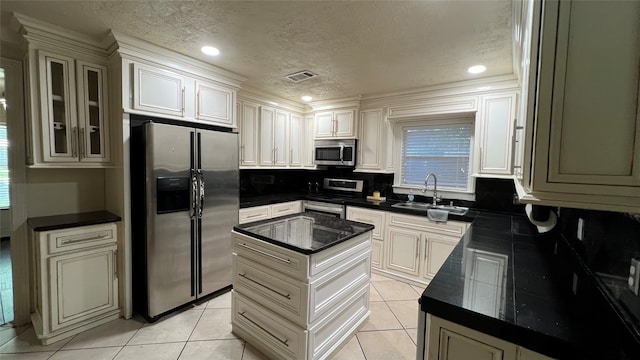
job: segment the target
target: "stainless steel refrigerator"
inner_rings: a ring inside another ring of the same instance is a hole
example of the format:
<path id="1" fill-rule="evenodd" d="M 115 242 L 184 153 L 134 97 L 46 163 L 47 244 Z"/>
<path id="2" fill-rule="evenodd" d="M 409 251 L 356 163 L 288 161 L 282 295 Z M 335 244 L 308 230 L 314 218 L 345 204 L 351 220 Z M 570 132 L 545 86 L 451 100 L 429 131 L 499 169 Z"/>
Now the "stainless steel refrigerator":
<path id="1" fill-rule="evenodd" d="M 238 151 L 238 134 L 204 129 L 151 122 L 147 121 L 132 129 L 131 157 L 132 183 L 132 236 L 134 281 L 133 285 L 134 305 L 137 311 L 151 321 L 156 320 L 158 316 L 231 285 L 231 247 L 230 232 L 238 220 L 239 190 Z"/>

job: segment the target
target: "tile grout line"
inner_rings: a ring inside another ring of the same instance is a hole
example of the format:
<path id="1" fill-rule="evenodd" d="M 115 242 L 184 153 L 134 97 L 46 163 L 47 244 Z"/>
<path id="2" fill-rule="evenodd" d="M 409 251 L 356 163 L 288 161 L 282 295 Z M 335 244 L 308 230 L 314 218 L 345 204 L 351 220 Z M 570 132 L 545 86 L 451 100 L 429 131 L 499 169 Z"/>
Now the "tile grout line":
<path id="1" fill-rule="evenodd" d="M 187 339 L 183 347 L 178 356 L 178 360 L 181 357 L 194 332 L 198 325 L 204 315 L 205 310 L 206 310 L 206 306 L 205 305 L 205 309 L 202 310 L 202 312 L 200 316 L 196 322 Z M 194 310 L 190 309 L 186 311 L 192 311 Z M 208 306 L 208 301 L 207 304 Z"/>

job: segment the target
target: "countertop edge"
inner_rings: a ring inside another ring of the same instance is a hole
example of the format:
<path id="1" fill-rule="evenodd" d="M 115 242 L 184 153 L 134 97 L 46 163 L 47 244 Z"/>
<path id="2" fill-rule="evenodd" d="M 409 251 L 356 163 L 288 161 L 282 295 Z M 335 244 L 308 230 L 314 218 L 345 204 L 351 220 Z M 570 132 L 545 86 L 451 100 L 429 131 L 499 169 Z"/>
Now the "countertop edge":
<path id="1" fill-rule="evenodd" d="M 28 226 L 33 230 L 38 232 L 56 230 L 85 226 L 102 224 L 122 221 L 121 217 L 108 211 L 95 211 L 91 212 L 74 213 L 28 218 L 27 221 Z"/>

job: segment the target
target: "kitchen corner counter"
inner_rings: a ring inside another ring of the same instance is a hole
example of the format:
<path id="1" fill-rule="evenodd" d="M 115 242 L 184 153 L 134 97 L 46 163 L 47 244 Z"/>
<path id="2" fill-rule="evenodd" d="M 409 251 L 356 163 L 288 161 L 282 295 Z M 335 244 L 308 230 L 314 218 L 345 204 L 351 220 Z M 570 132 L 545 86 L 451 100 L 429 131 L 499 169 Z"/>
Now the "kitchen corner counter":
<path id="1" fill-rule="evenodd" d="M 58 215 L 38 217 L 28 218 L 27 221 L 28 226 L 35 231 L 46 231 L 70 228 L 76 227 L 108 223 L 121 221 L 121 217 L 107 211 L 95 211 L 93 212 L 88 212 Z"/>
<path id="2" fill-rule="evenodd" d="M 585 344 L 585 331 L 589 331 L 588 319 L 577 315 L 572 306 L 574 296 L 553 268 L 553 243 L 555 234 L 539 235 L 525 217 L 485 213 L 480 213 L 424 292 L 420 300 L 422 311 L 555 358 L 591 358 L 595 356 Z"/>

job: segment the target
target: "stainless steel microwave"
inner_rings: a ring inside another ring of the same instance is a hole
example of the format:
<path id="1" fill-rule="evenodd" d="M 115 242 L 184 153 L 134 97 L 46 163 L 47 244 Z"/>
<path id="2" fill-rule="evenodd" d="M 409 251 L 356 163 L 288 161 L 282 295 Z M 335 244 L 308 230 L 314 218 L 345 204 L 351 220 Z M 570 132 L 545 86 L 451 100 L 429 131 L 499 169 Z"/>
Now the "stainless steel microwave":
<path id="1" fill-rule="evenodd" d="M 356 139 L 343 139 L 341 140 L 316 140 L 314 144 L 314 161 L 316 165 L 352 166 L 356 165 Z"/>

